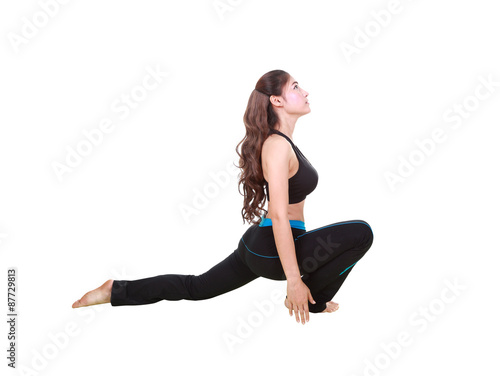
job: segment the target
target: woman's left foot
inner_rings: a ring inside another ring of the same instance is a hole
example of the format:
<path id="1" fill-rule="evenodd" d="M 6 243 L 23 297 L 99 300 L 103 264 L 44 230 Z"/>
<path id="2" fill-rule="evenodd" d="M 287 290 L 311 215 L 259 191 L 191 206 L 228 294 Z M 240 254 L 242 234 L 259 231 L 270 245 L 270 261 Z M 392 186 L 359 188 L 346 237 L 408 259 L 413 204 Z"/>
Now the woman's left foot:
<path id="1" fill-rule="evenodd" d="M 113 281 L 111 278 L 99 287 L 93 290 L 86 293 L 82 298 L 78 300 L 73 303 L 72 308 L 76 308 L 105 303 L 109 303 L 111 296 L 111 292 Z"/>

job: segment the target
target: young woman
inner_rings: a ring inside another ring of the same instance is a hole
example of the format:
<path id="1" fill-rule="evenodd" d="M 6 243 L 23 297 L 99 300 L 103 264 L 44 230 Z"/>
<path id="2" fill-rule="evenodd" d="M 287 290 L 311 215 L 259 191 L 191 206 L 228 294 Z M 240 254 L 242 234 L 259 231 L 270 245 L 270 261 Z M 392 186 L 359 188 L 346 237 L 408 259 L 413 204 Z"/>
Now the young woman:
<path id="1" fill-rule="evenodd" d="M 297 119 L 310 112 L 307 92 L 300 87 L 293 77 L 283 70 L 273 70 L 262 76 L 250 96 L 244 116 L 246 135 L 235 148 L 240 160 L 241 171 L 238 188 L 242 183 L 244 190 L 243 222 L 247 221 L 251 225 L 241 238 L 235 251 L 209 270 L 200 275 L 167 274 L 136 280 L 108 280 L 98 288 L 87 293 L 73 304 L 73 308 L 109 303 L 113 306 L 150 304 L 163 300 L 198 300 L 209 299 L 236 289 L 260 277 L 287 281 L 287 296 L 284 302 L 291 317 L 294 311 L 298 323 L 300 314 L 302 324 L 309 320 L 309 313 L 332 312 L 338 310 L 338 304 L 331 301 L 355 265 L 371 247 L 373 240 L 373 233 L 368 223 L 362 220 L 353 220 L 334 223 L 306 232 L 303 212 L 305 199 L 316 187 L 318 182 L 318 173 L 293 141 L 292 137 Z M 269 211 L 262 208 L 267 197 Z M 237 149 L 242 143 L 241 154 Z"/>

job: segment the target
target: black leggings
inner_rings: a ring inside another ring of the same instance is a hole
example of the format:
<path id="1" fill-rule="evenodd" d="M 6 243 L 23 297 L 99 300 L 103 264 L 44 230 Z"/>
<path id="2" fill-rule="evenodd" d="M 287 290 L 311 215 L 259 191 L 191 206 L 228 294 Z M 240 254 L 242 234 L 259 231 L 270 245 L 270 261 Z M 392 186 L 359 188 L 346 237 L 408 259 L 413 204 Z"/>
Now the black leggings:
<path id="1" fill-rule="evenodd" d="M 162 300 L 200 300 L 209 299 L 236 289 L 260 277 L 276 280 L 287 280 L 278 255 L 273 233 L 271 218 L 261 218 L 260 224 L 251 225 L 240 240 L 237 249 L 223 260 L 201 275 L 166 274 L 131 281 L 123 280 L 114 280 L 111 295 L 111 306 L 152 304 Z M 373 233 L 368 223 L 362 220 L 355 220 L 339 222 L 308 231 L 307 232 L 303 221 L 290 220 L 299 270 L 303 281 L 309 288 L 316 304 L 309 303 L 309 312 L 314 313 L 322 312 L 326 307 L 326 302 L 330 301 L 337 292 L 354 266 L 371 247 L 373 240 Z"/>

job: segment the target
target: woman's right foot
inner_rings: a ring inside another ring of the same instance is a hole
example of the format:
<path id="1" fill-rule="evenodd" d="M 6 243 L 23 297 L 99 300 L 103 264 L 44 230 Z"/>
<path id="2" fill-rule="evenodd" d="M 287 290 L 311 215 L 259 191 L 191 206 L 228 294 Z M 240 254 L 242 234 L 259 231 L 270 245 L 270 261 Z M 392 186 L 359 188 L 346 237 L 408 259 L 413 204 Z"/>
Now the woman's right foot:
<path id="1" fill-rule="evenodd" d="M 332 312 L 336 311 L 339 307 L 339 304 L 332 301 L 330 301 L 326 303 L 326 308 L 320 313 L 327 312 Z M 286 298 L 284 303 L 287 309 L 288 308 L 289 310 L 289 305 L 288 298 Z"/>
<path id="2" fill-rule="evenodd" d="M 114 280 L 110 279 L 103 284 L 99 287 L 93 290 L 86 293 L 82 298 L 78 300 L 73 303 L 72 308 L 76 308 L 105 303 L 110 303 L 112 285 Z"/>
<path id="3" fill-rule="evenodd" d="M 339 307 L 339 304 L 332 301 L 330 301 L 326 303 L 326 309 L 321 313 L 326 312 L 332 312 L 336 311 Z"/>

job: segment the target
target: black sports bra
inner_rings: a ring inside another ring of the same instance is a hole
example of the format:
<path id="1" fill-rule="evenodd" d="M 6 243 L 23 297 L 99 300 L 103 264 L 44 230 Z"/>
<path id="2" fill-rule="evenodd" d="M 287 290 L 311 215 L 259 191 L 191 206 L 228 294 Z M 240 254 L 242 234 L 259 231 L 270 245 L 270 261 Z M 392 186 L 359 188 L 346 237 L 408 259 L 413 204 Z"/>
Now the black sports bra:
<path id="1" fill-rule="evenodd" d="M 271 133 L 276 133 L 284 137 L 289 141 L 297 156 L 299 165 L 298 171 L 288 180 L 289 186 L 289 204 L 294 204 L 303 201 L 309 193 L 310 194 L 316 188 L 318 181 L 318 174 L 316 170 L 298 148 L 291 140 L 291 139 L 281 132 L 275 129 L 271 129 Z M 269 191 L 268 182 L 264 179 L 264 187 L 266 192 L 267 200 L 270 201 L 269 196 Z"/>

